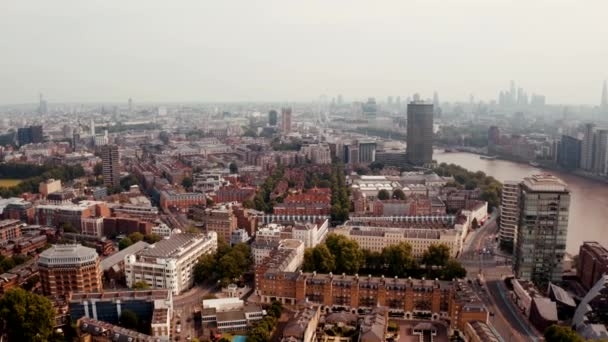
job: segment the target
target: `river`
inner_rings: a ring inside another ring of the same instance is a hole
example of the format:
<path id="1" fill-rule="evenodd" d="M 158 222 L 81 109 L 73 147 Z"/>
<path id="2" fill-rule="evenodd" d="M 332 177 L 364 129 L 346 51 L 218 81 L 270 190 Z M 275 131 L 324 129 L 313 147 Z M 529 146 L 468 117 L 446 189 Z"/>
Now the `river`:
<path id="1" fill-rule="evenodd" d="M 608 247 L 608 184 L 587 179 L 576 175 L 554 171 L 543 170 L 529 165 L 501 160 L 480 160 L 479 155 L 460 152 L 446 153 L 440 150 L 435 150 L 433 157 L 440 163 L 451 163 L 459 165 L 471 171 L 481 171 L 501 181 L 512 180 L 519 180 L 530 175 L 545 172 L 552 173 L 566 182 L 571 192 L 571 199 L 568 234 L 567 239 L 567 253 L 578 254 L 580 246 L 583 241 L 597 241 Z"/>

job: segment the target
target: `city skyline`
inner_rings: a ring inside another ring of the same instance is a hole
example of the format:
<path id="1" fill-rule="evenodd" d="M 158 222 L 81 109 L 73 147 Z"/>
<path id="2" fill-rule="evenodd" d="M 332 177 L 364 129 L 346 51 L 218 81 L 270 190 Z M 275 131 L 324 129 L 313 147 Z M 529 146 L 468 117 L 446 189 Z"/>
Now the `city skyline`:
<path id="1" fill-rule="evenodd" d="M 367 2 L 355 1 L 346 4 L 315 1 L 303 5 L 269 1 L 253 4 L 242 2 L 209 5 L 201 2 L 185 2 L 178 8 L 146 2 L 77 4 L 60 1 L 52 2 L 12 3 L 4 7 L 0 35 L 5 44 L 0 92 L 0 104 L 30 103 L 38 93 L 44 93 L 50 102 L 122 102 L 131 97 L 139 102 L 298 101 L 315 99 L 320 94 L 344 94 L 350 99 L 364 99 L 375 93 L 377 97 L 405 95 L 419 92 L 430 97 L 436 89 L 446 101 L 465 100 L 471 95 L 488 102 L 513 79 L 531 93 L 544 94 L 549 104 L 582 104 L 599 105 L 601 84 L 608 76 L 604 62 L 608 47 L 599 43 L 607 30 L 596 27 L 608 5 L 597 0 L 582 8 L 575 3 L 551 3 L 551 11 L 547 11 L 545 1 L 537 0 L 525 4 L 493 3 L 469 0 L 457 3 L 417 2 L 411 4 L 389 1 L 371 6 Z"/>

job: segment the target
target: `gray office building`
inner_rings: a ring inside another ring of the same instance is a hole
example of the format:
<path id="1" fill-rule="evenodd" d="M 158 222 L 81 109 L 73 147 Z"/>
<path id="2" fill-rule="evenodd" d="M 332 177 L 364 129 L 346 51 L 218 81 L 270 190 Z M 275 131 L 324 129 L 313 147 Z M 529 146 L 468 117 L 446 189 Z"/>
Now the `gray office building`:
<path id="1" fill-rule="evenodd" d="M 359 141 L 359 162 L 362 163 L 371 163 L 375 161 L 376 149 L 376 143 L 372 141 Z"/>
<path id="2" fill-rule="evenodd" d="M 542 174 L 524 178 L 520 187 L 520 200 L 519 225 L 514 253 L 514 273 L 517 278 L 531 281 L 540 288 L 546 287 L 549 282 L 555 283 L 561 281 L 562 273 L 562 262 L 565 254 L 570 202 L 570 193 L 565 182 L 556 177 L 548 174 Z"/>
<path id="3" fill-rule="evenodd" d="M 407 154 L 409 163 L 416 165 L 425 165 L 432 162 L 433 148 L 433 104 L 415 100 L 408 104 L 407 113 Z"/>

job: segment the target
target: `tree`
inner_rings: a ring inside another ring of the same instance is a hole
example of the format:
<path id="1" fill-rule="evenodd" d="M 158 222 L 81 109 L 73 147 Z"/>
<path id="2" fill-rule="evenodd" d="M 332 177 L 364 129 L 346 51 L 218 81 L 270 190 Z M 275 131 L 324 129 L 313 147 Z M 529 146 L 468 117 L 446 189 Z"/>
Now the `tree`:
<path id="1" fill-rule="evenodd" d="M 215 266 L 216 262 L 215 255 L 211 254 L 206 254 L 202 256 L 194 267 L 193 273 L 195 282 L 199 284 L 203 283 L 206 280 L 212 278 L 215 270 Z"/>
<path id="2" fill-rule="evenodd" d="M 384 263 L 388 265 L 388 271 L 394 276 L 403 277 L 407 275 L 407 271 L 415 268 L 416 264 L 412 252 L 412 246 L 406 242 L 401 242 L 401 243 L 385 247 L 382 252 Z"/>
<path id="3" fill-rule="evenodd" d="M 143 290 L 150 289 L 150 286 L 144 281 L 137 281 L 139 282 L 135 282 L 132 286 L 133 289 L 139 290 Z"/>
<path id="4" fill-rule="evenodd" d="M 330 234 L 327 238 L 326 243 L 327 247 L 335 259 L 335 272 L 338 273 L 355 274 L 365 264 L 364 254 L 356 241 L 348 239 L 348 238 L 342 235 Z"/>
<path id="5" fill-rule="evenodd" d="M 380 200 L 386 200 L 390 199 L 390 194 L 387 189 L 383 189 L 379 191 L 377 197 Z"/>
<path id="6" fill-rule="evenodd" d="M 39 342 L 48 341 L 53 331 L 54 320 L 55 316 L 51 302 L 45 297 L 37 295 L 20 288 L 14 288 L 7 291 L 0 299 L 0 317 L 4 322 L 5 331 L 10 341 L 30 341 Z"/>
<path id="7" fill-rule="evenodd" d="M 142 233 L 138 232 L 134 232 L 130 234 L 129 234 L 128 238 L 134 243 L 141 241 L 144 239 L 144 235 Z"/>
<path id="8" fill-rule="evenodd" d="M 309 272 L 316 271 L 322 273 L 327 273 L 335 271 L 335 258 L 329 250 L 325 244 L 321 244 L 313 248 L 310 248 L 305 251 L 305 260 L 303 268 Z"/>
<path id="9" fill-rule="evenodd" d="M 144 241 L 150 244 L 156 243 L 162 239 L 158 234 L 152 233 L 144 236 Z"/>
<path id="10" fill-rule="evenodd" d="M 229 165 L 229 169 L 231 174 L 237 174 L 238 172 L 238 167 L 236 163 L 235 162 L 231 162 Z"/>
<path id="11" fill-rule="evenodd" d="M 431 244 L 428 248 L 423 254 L 421 261 L 423 265 L 430 266 L 442 266 L 446 265 L 450 257 L 450 249 L 447 245 L 443 244 Z"/>
<path id="12" fill-rule="evenodd" d="M 440 279 L 445 280 L 460 279 L 466 277 L 467 272 L 465 268 L 455 259 L 450 259 L 445 265 L 441 271 L 440 275 Z"/>
<path id="13" fill-rule="evenodd" d="M 119 325 L 125 328 L 132 330 L 137 330 L 139 323 L 139 319 L 136 313 L 132 311 L 127 309 L 123 309 L 120 316 L 119 321 Z"/>
<path id="14" fill-rule="evenodd" d="M 277 301 L 273 301 L 269 309 L 268 310 L 268 315 L 277 319 L 281 316 L 282 310 L 282 305 L 281 303 Z"/>
<path id="15" fill-rule="evenodd" d="M 184 188 L 189 189 L 192 187 L 193 183 L 193 181 L 191 177 L 185 176 L 187 177 L 184 177 L 181 183 Z"/>
<path id="16" fill-rule="evenodd" d="M 471 225 L 472 229 L 476 229 L 479 228 L 479 223 L 477 219 L 478 218 L 474 218 L 472 221 Z"/>
<path id="17" fill-rule="evenodd" d="M 406 200 L 406 196 L 402 189 L 395 189 L 393 192 L 393 196 L 391 196 L 395 199 L 402 200 Z"/>
<path id="18" fill-rule="evenodd" d="M 133 243 L 131 239 L 127 237 L 122 239 L 121 239 L 118 244 L 119 250 L 122 250 L 132 245 Z"/>
<path id="19" fill-rule="evenodd" d="M 373 161 L 369 166 L 369 168 L 373 171 L 378 171 L 383 169 L 384 168 L 384 164 L 379 162 Z"/>
<path id="20" fill-rule="evenodd" d="M 95 164 L 93 171 L 95 176 L 101 176 L 103 172 L 103 165 L 100 161 L 99 163 Z"/>
<path id="21" fill-rule="evenodd" d="M 569 327 L 565 326 L 561 326 L 554 324 L 545 330 L 544 335 L 546 341 L 555 342 L 584 342 L 584 339 L 577 334 L 574 330 Z"/>

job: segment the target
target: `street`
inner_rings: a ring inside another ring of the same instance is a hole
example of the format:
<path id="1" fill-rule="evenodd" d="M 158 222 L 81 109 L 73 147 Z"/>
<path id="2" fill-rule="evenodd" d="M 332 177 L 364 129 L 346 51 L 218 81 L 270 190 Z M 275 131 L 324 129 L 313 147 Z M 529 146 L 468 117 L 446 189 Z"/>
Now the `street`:
<path id="1" fill-rule="evenodd" d="M 205 295 L 210 293 L 215 285 L 206 285 L 204 286 L 196 286 L 184 293 L 178 296 L 174 296 L 173 300 L 174 314 L 174 318 L 172 322 L 172 332 L 171 336 L 173 341 L 187 341 L 188 337 L 199 337 L 202 333 L 200 322 L 194 319 L 193 314 L 196 309 L 201 307 L 201 301 Z M 180 325 L 180 333 L 177 332 L 177 326 Z"/>
<path id="2" fill-rule="evenodd" d="M 498 231 L 498 226 L 496 220 L 497 216 L 493 213 L 483 226 L 470 233 L 464 244 L 463 251 L 458 259 L 467 270 L 467 277 L 477 290 L 481 298 L 491 312 L 490 321 L 493 326 L 506 341 L 539 341 L 541 336 L 514 304 L 509 297 L 509 293 L 503 282 L 504 277 L 512 275 L 511 264 L 510 260 L 502 256 L 497 256 L 497 248 L 496 235 Z M 480 278 L 481 284 L 476 281 Z"/>

